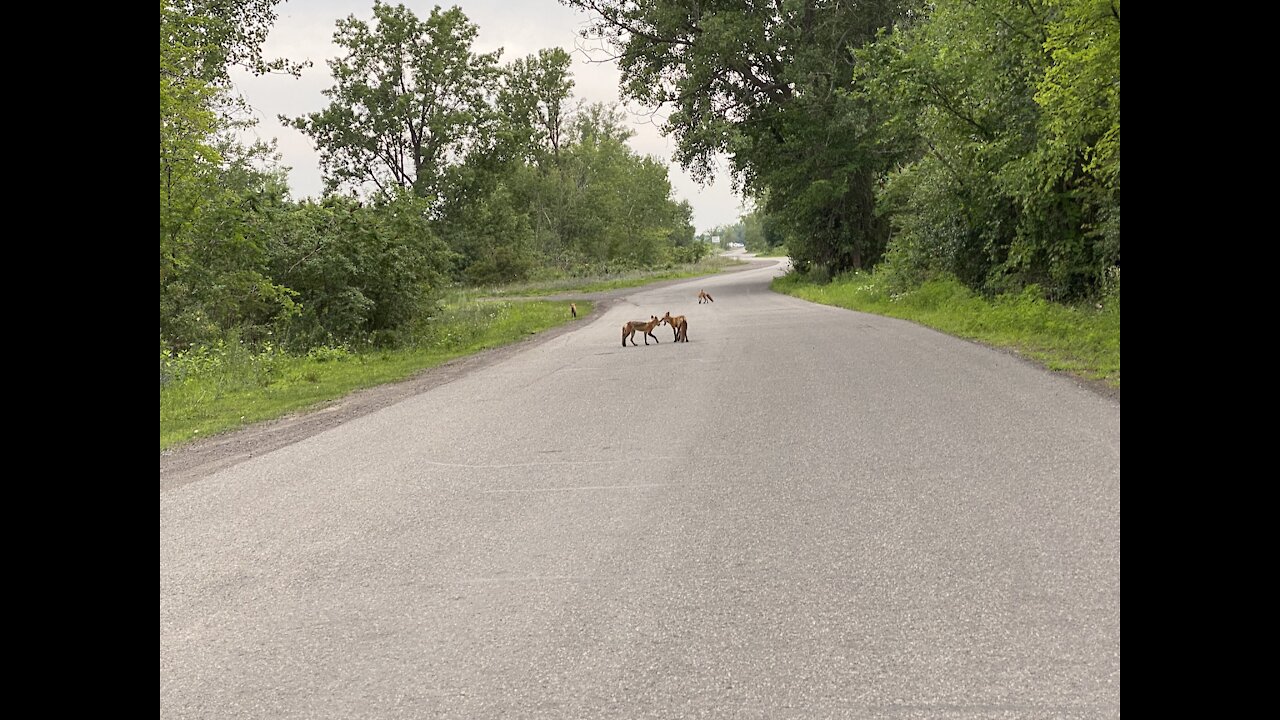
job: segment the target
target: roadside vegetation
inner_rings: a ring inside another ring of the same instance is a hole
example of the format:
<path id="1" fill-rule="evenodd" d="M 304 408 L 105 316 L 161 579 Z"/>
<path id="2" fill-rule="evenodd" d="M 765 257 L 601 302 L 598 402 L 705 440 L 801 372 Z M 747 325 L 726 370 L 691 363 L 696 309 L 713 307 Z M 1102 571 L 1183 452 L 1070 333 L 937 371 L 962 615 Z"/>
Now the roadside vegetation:
<path id="1" fill-rule="evenodd" d="M 269 344 L 254 349 L 241 343 L 223 341 L 184 352 L 168 353 L 162 349 L 160 367 L 160 447 L 162 451 L 179 443 L 210 436 L 251 423 L 272 419 L 339 398 L 355 390 L 401 380 L 423 370 L 478 351 L 519 341 L 535 333 L 572 321 L 567 302 L 534 301 L 516 302 L 500 301 L 482 302 L 459 295 L 440 305 L 438 315 L 422 322 L 407 343 L 396 348 L 317 347 L 299 355 Z M 579 320 L 592 313 L 593 302 L 575 301 Z"/>
<path id="2" fill-rule="evenodd" d="M 589 36 L 610 48 L 620 61 L 623 99 L 654 108 L 670 106 L 664 130 L 675 144 L 675 157 L 695 176 L 708 176 L 723 159 L 755 208 L 736 225 L 713 231 L 723 244 L 741 243 L 757 254 L 784 244 L 795 268 L 820 286 L 832 277 L 844 288 L 848 272 L 875 273 L 894 307 L 940 296 L 969 309 L 979 297 L 1002 308 L 1019 297 L 1018 314 L 1049 321 L 1049 307 L 1088 308 L 1103 304 L 1120 263 L 1120 0 L 940 0 L 879 3 L 727 3 L 690 12 L 682 0 L 563 0 L 586 11 Z M 1043 308 L 1027 305 L 1034 297 L 1047 301 Z M 950 291 L 958 284 L 971 294 Z"/>
<path id="3" fill-rule="evenodd" d="M 325 106 L 284 121 L 313 139 L 322 157 L 323 197 L 294 199 L 273 145 L 246 141 L 254 112 L 236 95 L 233 72 L 304 74 L 310 64 L 263 57 L 262 45 L 277 18 L 278 1 L 160 0 L 159 318 L 161 447 L 306 407 L 570 320 L 567 303 L 501 301 L 503 296 L 585 292 L 717 272 L 725 263 L 709 259 L 713 245 L 695 237 L 690 204 L 674 196 L 665 161 L 636 153 L 627 142 L 634 133 L 617 106 L 576 99 L 568 51 L 551 47 L 503 63 L 502 53 L 475 50 L 477 27 L 457 8 L 434 8 L 423 18 L 404 5 L 371 2 L 368 12 L 338 20 L 333 31 L 338 51 Z M 590 311 L 591 302 L 577 302 L 580 317 Z"/>
<path id="4" fill-rule="evenodd" d="M 778 289 L 822 302 L 905 317 L 952 333 L 1015 349 L 1050 366 L 1119 385 L 1120 153 L 1120 0 L 909 0 L 886 3 L 728 3 L 690 13 L 681 0 L 564 0 L 588 13 L 587 36 L 605 44 L 620 59 L 623 99 L 652 107 L 670 107 L 664 129 L 676 144 L 675 156 L 694 176 L 707 176 L 726 157 L 728 169 L 756 206 L 739 224 L 714 231 L 724 244 L 741 243 L 756 254 L 784 245 L 798 274 L 777 282 Z"/>
<path id="5" fill-rule="evenodd" d="M 772 287 L 777 291 L 819 303 L 909 320 L 953 335 L 1014 351 L 1053 370 L 1062 371 L 1090 380 L 1102 381 L 1117 390 L 1120 386 L 1120 280 L 1117 268 L 1107 289 L 1096 302 L 1064 304 L 1045 301 L 1038 287 L 1026 287 L 1022 291 L 983 298 L 953 278 L 930 279 L 913 288 L 895 292 L 883 273 L 851 272 L 825 282 L 794 272 L 774 280 Z"/>

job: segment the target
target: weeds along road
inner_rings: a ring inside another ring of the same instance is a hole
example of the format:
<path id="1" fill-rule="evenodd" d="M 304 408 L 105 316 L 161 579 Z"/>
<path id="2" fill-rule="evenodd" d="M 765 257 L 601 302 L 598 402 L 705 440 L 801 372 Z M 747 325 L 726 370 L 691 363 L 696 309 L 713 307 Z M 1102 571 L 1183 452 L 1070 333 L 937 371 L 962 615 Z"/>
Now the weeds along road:
<path id="1" fill-rule="evenodd" d="M 160 488 L 160 713 L 162 718 L 967 718 L 1118 718 L 1120 703 L 1120 405 L 1017 358 L 905 322 L 816 305 L 768 291 L 776 266 L 636 292 L 580 327 L 409 399 L 196 480 Z M 687 315 L 689 343 L 674 344 L 670 327 L 654 330 L 660 344 L 620 347 L 622 323 L 668 312 Z M 696 304 L 700 288 L 716 302 Z"/>

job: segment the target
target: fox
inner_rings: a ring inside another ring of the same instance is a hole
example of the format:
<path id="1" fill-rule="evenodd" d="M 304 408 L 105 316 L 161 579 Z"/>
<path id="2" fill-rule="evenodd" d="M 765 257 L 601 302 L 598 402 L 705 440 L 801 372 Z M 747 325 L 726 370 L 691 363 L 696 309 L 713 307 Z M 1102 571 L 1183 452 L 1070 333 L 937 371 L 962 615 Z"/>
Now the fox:
<path id="1" fill-rule="evenodd" d="M 672 317 L 668 311 L 662 319 L 662 323 L 672 327 L 674 335 L 674 342 L 688 342 L 687 333 L 687 321 L 684 315 Z"/>
<path id="2" fill-rule="evenodd" d="M 704 291 L 700 291 L 698 295 L 698 300 L 699 304 L 703 304 L 709 302 L 714 302 L 713 298 L 709 294 Z"/>
<path id="3" fill-rule="evenodd" d="M 576 303 L 570 303 L 571 317 L 576 318 L 577 316 Z"/>
<path id="4" fill-rule="evenodd" d="M 651 333 L 662 321 L 656 316 L 651 316 L 650 321 L 630 321 L 623 325 L 622 330 L 622 345 L 625 349 L 628 338 L 635 347 L 634 335 L 637 330 L 643 333 L 646 347 L 648 345 L 647 338 L 652 337 L 658 343 L 657 337 Z"/>

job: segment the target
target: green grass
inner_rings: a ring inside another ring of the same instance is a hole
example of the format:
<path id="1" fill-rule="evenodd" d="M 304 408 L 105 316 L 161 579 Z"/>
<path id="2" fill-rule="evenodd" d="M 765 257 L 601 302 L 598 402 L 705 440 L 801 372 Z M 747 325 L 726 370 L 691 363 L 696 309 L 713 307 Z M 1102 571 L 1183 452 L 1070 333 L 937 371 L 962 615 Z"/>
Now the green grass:
<path id="1" fill-rule="evenodd" d="M 747 264 L 736 259 L 717 256 L 711 256 L 692 264 L 661 270 L 638 270 L 606 275 L 574 278 L 563 278 L 508 285 L 500 287 L 475 289 L 472 293 L 481 296 L 501 297 L 516 296 L 541 296 L 545 295 L 587 293 L 642 286 L 650 283 L 667 280 L 691 278 L 718 273 L 729 267 Z"/>
<path id="2" fill-rule="evenodd" d="M 494 288 L 457 290 L 448 295 L 441 315 L 421 324 L 408 348 L 382 351 L 353 352 L 345 348 L 321 348 L 301 357 L 277 351 L 253 353 L 234 345 L 205 348 L 177 357 L 162 356 L 162 376 L 168 376 L 160 391 L 160 450 L 322 404 L 360 389 L 401 380 L 420 371 L 481 350 L 514 342 L 528 335 L 570 321 L 566 302 L 500 300 L 505 297 L 584 293 L 640 286 L 659 281 L 711 275 L 744 262 L 714 255 L 693 264 L 670 269 L 630 272 L 590 277 L 559 279 Z M 593 302 L 575 299 L 580 319 L 592 312 Z"/>
<path id="3" fill-rule="evenodd" d="M 1089 380 L 1099 380 L 1114 388 L 1120 388 L 1120 312 L 1118 299 L 1099 310 L 1096 305 L 1070 306 L 1044 301 L 1033 288 L 1019 295 L 1004 295 L 991 300 L 976 295 L 954 280 L 933 280 L 910 292 L 892 295 L 877 286 L 875 276 L 863 273 L 844 275 L 827 284 L 814 284 L 793 273 L 774 280 L 773 289 L 814 302 L 909 320 L 956 336 L 975 340 L 992 346 L 1014 350 L 1052 370 L 1064 371 Z"/>
<path id="4" fill-rule="evenodd" d="M 355 390 L 404 379 L 417 372 L 484 349 L 512 343 L 537 332 L 571 321 L 566 302 L 535 301 L 531 302 L 446 303 L 444 311 L 419 333 L 415 348 L 354 353 L 344 348 L 322 348 L 300 357 L 273 350 L 255 354 L 237 346 L 224 346 L 162 359 L 162 375 L 170 378 L 160 388 L 160 450 L 191 440 L 210 436 L 247 424 L 271 419 L 342 397 Z M 580 320 L 592 311 L 593 302 L 576 301 Z"/>

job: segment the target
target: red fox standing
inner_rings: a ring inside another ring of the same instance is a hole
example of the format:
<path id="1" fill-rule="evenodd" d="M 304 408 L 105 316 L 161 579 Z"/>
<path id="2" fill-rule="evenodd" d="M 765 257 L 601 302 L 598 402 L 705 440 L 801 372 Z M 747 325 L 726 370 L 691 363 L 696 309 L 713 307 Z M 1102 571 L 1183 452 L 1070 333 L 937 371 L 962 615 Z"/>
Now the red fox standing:
<path id="1" fill-rule="evenodd" d="M 698 301 L 700 305 L 707 302 L 714 302 L 713 298 L 709 294 L 704 291 L 700 291 L 698 295 Z"/>
<path id="2" fill-rule="evenodd" d="M 657 337 L 651 333 L 662 321 L 656 316 L 651 316 L 650 321 L 631 321 L 626 323 L 622 328 L 622 345 L 625 349 L 628 338 L 635 347 L 634 338 L 635 331 L 640 331 L 643 333 L 646 347 L 648 344 L 648 337 L 653 337 L 656 344 L 658 341 Z"/>
<path id="3" fill-rule="evenodd" d="M 662 323 L 668 325 L 673 329 L 675 342 L 688 342 L 687 333 L 687 322 L 685 316 L 671 316 L 668 310 L 662 319 Z"/>

